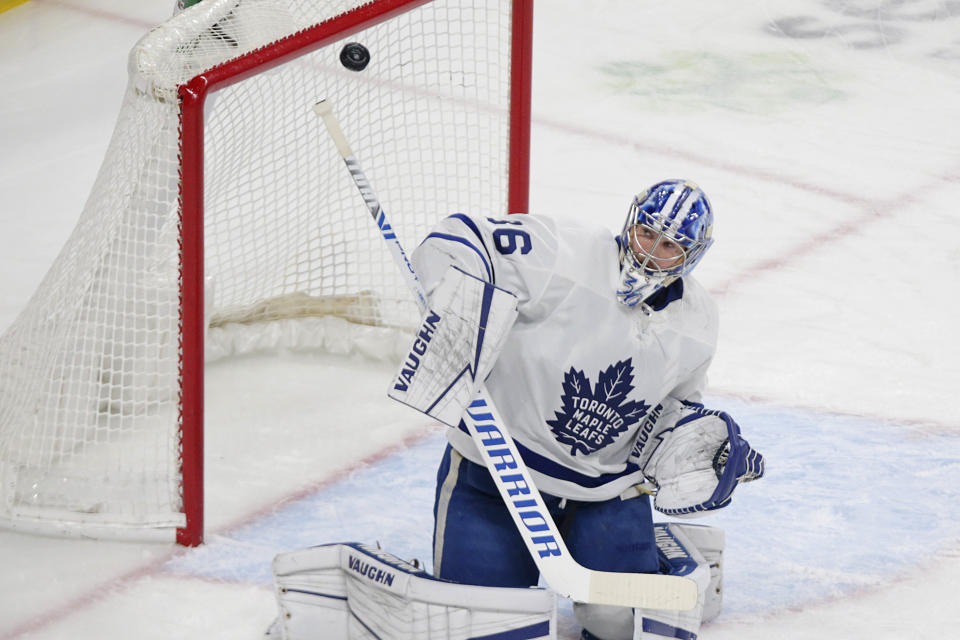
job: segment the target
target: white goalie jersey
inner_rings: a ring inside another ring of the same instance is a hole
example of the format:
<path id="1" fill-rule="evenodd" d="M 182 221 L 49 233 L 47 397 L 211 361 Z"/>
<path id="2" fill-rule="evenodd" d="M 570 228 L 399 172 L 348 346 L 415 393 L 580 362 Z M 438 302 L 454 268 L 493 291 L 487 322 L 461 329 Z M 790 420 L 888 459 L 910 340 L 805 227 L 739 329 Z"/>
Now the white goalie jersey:
<path id="1" fill-rule="evenodd" d="M 619 275 L 618 248 L 614 235 L 608 229 L 528 214 L 498 219 L 455 214 L 439 222 L 414 253 L 412 262 L 429 295 L 451 265 L 516 295 L 519 313 L 486 384 L 540 490 L 569 499 L 593 501 L 606 500 L 645 480 L 639 466 L 656 436 L 682 401 L 699 401 L 717 340 L 717 308 L 703 287 L 688 275 L 659 292 L 649 301 L 653 314 L 619 304 L 615 295 Z M 450 443 L 468 459 L 484 464 L 471 438 L 462 427 L 448 431 Z"/>

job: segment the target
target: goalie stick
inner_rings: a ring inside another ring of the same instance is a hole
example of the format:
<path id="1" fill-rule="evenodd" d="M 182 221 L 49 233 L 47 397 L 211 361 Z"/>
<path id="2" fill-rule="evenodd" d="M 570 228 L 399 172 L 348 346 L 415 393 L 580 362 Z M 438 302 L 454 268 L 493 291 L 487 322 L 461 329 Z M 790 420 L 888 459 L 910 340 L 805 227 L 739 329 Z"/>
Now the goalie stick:
<path id="1" fill-rule="evenodd" d="M 577 602 L 655 609 L 688 610 L 697 606 L 698 592 L 695 581 L 682 576 L 596 571 L 582 566 L 572 558 L 504 423 L 485 388 L 481 386 L 462 419 L 478 448 L 526 546 L 548 586 L 557 594 Z M 428 302 L 422 285 L 400 242 L 388 221 L 378 199 L 351 148 L 329 102 L 323 99 L 313 106 L 315 113 L 321 117 L 371 215 L 376 223 L 422 312 L 427 310 Z"/>

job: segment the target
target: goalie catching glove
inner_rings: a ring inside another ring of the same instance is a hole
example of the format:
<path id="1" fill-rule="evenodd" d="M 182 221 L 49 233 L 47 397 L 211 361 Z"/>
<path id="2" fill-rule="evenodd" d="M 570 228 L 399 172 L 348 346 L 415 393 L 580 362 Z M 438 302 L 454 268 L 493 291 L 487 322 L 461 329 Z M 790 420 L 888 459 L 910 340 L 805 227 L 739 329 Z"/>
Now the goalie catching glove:
<path id="1" fill-rule="evenodd" d="M 698 404 L 684 402 L 679 410 L 679 416 L 672 427 L 664 429 L 650 443 L 655 447 L 642 467 L 644 474 L 656 484 L 654 504 L 657 510 L 667 515 L 679 517 L 694 517 L 703 512 L 719 509 L 729 504 L 734 490 L 739 483 L 758 479 L 764 475 L 764 458 L 741 437 L 739 426 L 729 415 L 721 411 L 709 410 Z"/>
<path id="2" fill-rule="evenodd" d="M 388 393 L 390 397 L 414 408 L 450 426 L 457 426 L 465 408 L 475 397 L 480 386 L 491 370 L 517 317 L 517 300 L 514 295 L 451 266 L 431 296 L 429 305 L 408 354 L 402 363 Z"/>

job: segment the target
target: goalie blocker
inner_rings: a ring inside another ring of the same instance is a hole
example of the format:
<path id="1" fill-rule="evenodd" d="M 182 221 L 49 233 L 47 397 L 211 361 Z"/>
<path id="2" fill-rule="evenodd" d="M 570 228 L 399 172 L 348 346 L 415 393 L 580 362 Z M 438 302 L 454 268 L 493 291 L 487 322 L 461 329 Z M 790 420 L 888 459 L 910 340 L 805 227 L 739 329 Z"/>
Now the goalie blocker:
<path id="1" fill-rule="evenodd" d="M 475 398 L 479 387 L 491 370 L 518 315 L 516 296 L 451 266 L 435 290 L 407 356 L 403 360 L 388 393 L 390 397 L 410 406 L 450 426 L 457 426 L 466 408 Z"/>

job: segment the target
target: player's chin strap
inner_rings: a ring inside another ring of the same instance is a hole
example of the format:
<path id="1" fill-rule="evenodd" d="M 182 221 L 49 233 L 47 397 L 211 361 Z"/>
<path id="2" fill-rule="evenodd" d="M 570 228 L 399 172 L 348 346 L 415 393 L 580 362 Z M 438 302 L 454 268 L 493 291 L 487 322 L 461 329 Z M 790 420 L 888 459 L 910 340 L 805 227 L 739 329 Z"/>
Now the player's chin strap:
<path id="1" fill-rule="evenodd" d="M 547 584 L 560 595 L 575 601 L 631 607 L 682 610 L 693 609 L 698 603 L 698 589 L 694 581 L 681 576 L 594 571 L 582 566 L 572 558 L 502 419 L 484 387 L 481 383 L 462 419 L 479 450 L 526 546 Z M 313 109 L 322 119 L 393 256 L 423 312 L 428 308 L 425 291 L 381 207 L 378 199 L 352 151 L 329 103 L 321 100 Z"/>

